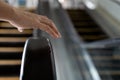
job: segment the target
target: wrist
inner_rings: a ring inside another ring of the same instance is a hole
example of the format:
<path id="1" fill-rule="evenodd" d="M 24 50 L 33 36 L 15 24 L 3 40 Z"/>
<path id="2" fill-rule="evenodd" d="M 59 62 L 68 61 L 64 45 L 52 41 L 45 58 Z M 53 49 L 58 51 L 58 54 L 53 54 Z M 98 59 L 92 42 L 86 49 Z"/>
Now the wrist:
<path id="1" fill-rule="evenodd" d="M 14 20 L 16 16 L 15 17 L 16 13 L 14 8 L 10 8 L 10 9 L 7 14 L 6 12 L 5 15 L 0 16 L 0 20 L 10 22 L 8 21 L 13 21 Z"/>

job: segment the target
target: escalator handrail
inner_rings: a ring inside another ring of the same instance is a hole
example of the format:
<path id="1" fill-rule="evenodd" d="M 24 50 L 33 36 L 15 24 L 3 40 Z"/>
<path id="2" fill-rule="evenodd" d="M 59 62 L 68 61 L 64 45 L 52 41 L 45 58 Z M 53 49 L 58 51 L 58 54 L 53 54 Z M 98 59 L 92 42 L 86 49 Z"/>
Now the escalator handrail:
<path id="1" fill-rule="evenodd" d="M 51 45 L 49 40 L 43 37 L 33 37 L 31 38 L 30 38 L 26 41 L 23 53 L 21 67 L 20 76 L 20 80 L 25 80 L 29 79 L 32 80 L 36 79 L 41 80 L 41 79 L 46 80 L 56 80 L 56 73 L 55 66 L 54 57 Z M 36 60 L 39 60 L 38 63 L 36 62 L 35 65 L 31 65 L 29 63 L 33 64 L 32 63 L 32 60 L 34 63 L 34 60 L 38 59 Z M 40 67 L 35 68 L 37 67 L 34 68 L 33 66 L 37 66 L 36 65 Z M 37 70 L 37 73 L 34 74 L 34 71 Z M 44 68 L 44 70 L 40 69 L 42 67 L 39 66 L 43 66 L 42 68 Z M 34 55 L 35 56 L 37 56 L 36 59 L 35 59 Z M 31 69 L 33 68 L 33 73 Z M 39 76 L 35 76 L 38 75 L 39 72 Z M 29 75 L 32 74 L 32 76 Z M 46 72 L 45 74 L 43 73 Z M 41 61 L 41 65 L 40 63 Z M 50 61 L 50 65 L 49 63 Z M 32 73 L 29 73 L 30 72 Z"/>

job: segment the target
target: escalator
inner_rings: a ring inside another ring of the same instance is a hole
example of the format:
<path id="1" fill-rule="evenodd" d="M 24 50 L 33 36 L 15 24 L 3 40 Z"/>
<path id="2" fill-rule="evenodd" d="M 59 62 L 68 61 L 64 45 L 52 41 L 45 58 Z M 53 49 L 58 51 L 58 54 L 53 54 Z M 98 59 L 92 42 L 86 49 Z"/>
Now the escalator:
<path id="1" fill-rule="evenodd" d="M 50 39 L 52 43 L 53 47 L 54 55 L 55 53 L 56 68 L 57 76 L 58 80 L 118 80 L 120 79 L 119 66 L 120 68 L 119 61 L 119 43 L 116 43 L 116 40 L 111 38 L 108 33 L 101 28 L 102 27 L 95 22 L 92 18 L 85 10 L 75 9 L 67 9 L 66 11 L 64 11 L 62 7 L 59 4 L 53 5 L 58 2 L 56 0 L 52 0 L 55 2 L 51 2 L 52 9 L 51 13 L 47 13 L 49 12 L 49 8 L 48 10 L 46 9 L 47 14 L 52 14 L 52 17 L 49 17 L 55 22 L 58 27 L 58 28 L 62 35 L 62 39 L 56 40 Z M 94 45 L 94 47 L 88 46 L 88 44 Z M 110 44 L 110 46 L 105 46 L 106 44 Z M 65 13 L 67 12 L 69 14 L 69 16 Z M 80 39 L 84 40 L 83 41 L 82 43 Z M 115 46 L 111 46 L 111 44 L 113 45 Z M 118 46 L 115 45 L 118 44 Z M 116 44 L 113 43 L 115 42 Z M 71 22 L 72 20 L 72 24 Z M 77 31 L 77 35 L 76 33 Z"/>
<path id="2" fill-rule="evenodd" d="M 74 26 L 74 27 L 72 26 L 70 21 L 62 8 L 61 8 L 58 4 L 56 8 L 52 3 L 49 5 L 45 3 L 46 4 L 40 3 L 39 7 L 40 8 L 38 9 L 43 11 L 37 12 L 44 14 L 46 13 L 48 17 L 54 21 L 57 27 L 61 33 L 62 34 L 62 38 L 57 40 L 53 39 L 43 32 L 39 31 L 36 33 L 38 33 L 37 37 L 41 37 L 38 35 L 46 36 L 51 39 L 50 40 L 52 45 L 53 50 L 53 54 L 55 57 L 55 65 L 56 71 L 49 74 L 54 74 L 54 72 L 57 72 L 55 73 L 57 76 L 57 80 L 119 80 L 119 62 L 119 53 L 116 53 L 120 51 L 118 47 L 114 47 L 106 48 L 107 47 L 101 48 L 92 48 L 84 47 L 84 50 L 82 46 L 83 45 L 89 43 L 95 42 L 100 40 L 109 39 L 109 37 L 102 29 L 91 17 L 85 10 L 75 10 L 67 9 L 67 11 L 71 19 Z M 24 43 L 28 37 L 32 36 L 32 30 L 27 30 L 23 33 L 19 33 L 16 29 L 9 24 L 7 23 L 1 22 L 0 25 L 0 76 L 0 80 L 19 80 L 19 76 L 20 70 L 21 60 L 23 49 Z M 40 78 L 39 75 L 43 75 L 38 70 L 41 70 L 45 73 L 50 70 L 51 72 L 54 70 L 51 71 L 51 66 L 50 67 L 47 71 L 50 59 L 50 54 L 42 54 L 44 55 L 39 54 L 41 48 L 39 44 L 44 44 L 40 40 L 45 38 L 39 38 L 37 41 L 37 38 L 34 38 L 29 40 L 30 44 L 27 45 L 26 52 L 27 55 L 35 55 L 35 56 L 29 56 L 29 57 L 25 63 L 30 63 L 35 60 L 36 60 L 34 64 L 40 64 L 38 69 L 38 66 L 34 66 L 35 67 L 32 71 L 36 73 L 37 70 L 38 71 L 38 73 L 33 75 L 34 74 L 30 73 L 30 77 L 36 77 L 36 76 Z M 23 65 L 26 66 L 24 70 L 26 73 L 23 74 L 28 74 L 28 71 L 31 71 L 31 68 L 33 68 L 33 64 L 27 64 Z M 35 52 L 39 55 L 36 59 L 36 55 L 37 54 L 31 54 L 35 51 L 33 49 L 33 44 L 39 50 Z M 94 78 L 96 76 L 95 69 L 99 73 L 100 79 Z M 41 67 L 41 63 L 45 61 L 44 60 L 45 58 L 46 67 L 44 67 L 44 63 Z M 78 39 L 80 38 L 85 42 L 83 43 Z M 91 60 L 94 64 L 89 65 Z M 88 55 L 90 55 L 90 59 L 88 59 Z M 75 34 L 78 32 L 79 36 Z M 47 77 L 41 76 L 44 78 L 49 78 Z M 77 31 L 75 33 L 74 29 L 75 28 L 75 29 Z M 29 75 L 26 77 L 29 78 Z M 47 51 L 45 48 L 45 52 Z M 44 40 L 47 41 L 47 39 Z M 47 47 L 47 48 L 51 49 L 48 47 Z M 40 59 L 43 59 L 42 61 Z M 50 65 L 51 65 L 51 63 L 50 61 Z M 47 68 L 47 69 L 45 69 L 43 68 Z M 53 80 L 53 79 L 54 78 L 50 79 Z M 45 6 L 43 7 L 40 6 Z M 90 66 L 93 65 L 92 67 Z"/>
<path id="3" fill-rule="evenodd" d="M 19 80 L 20 70 L 21 60 L 24 46 L 25 42 L 28 37 L 32 36 L 32 29 L 26 30 L 23 32 L 22 33 L 18 31 L 18 30 L 8 23 L 6 22 L 0 22 L 0 80 Z"/>
<path id="4" fill-rule="evenodd" d="M 34 80 L 56 80 L 56 72 L 54 62 L 54 56 L 50 42 L 48 38 L 43 37 L 42 33 L 43 32 L 38 29 L 29 29 L 25 30 L 22 32 L 20 32 L 14 27 L 8 23 L 3 21 L 1 21 L 0 24 L 0 80 L 28 80 L 26 79 Z M 37 11 L 32 9 L 29 10 L 27 9 L 29 11 L 34 13 Z M 38 10 L 37 12 L 39 12 L 39 9 Z M 40 8 L 42 8 L 41 6 Z M 24 9 L 26 10 L 26 8 Z M 39 14 L 41 13 L 37 13 Z"/>
<path id="5" fill-rule="evenodd" d="M 85 10 L 75 9 L 67 9 L 68 15 L 69 13 L 70 19 L 71 19 L 76 30 L 79 35 L 83 40 L 83 41 L 88 42 L 92 42 L 105 39 L 108 38 L 109 38 L 107 34 L 102 30 L 100 26 L 96 24 L 96 23 Z"/>
<path id="6" fill-rule="evenodd" d="M 120 63 L 119 47 L 119 43 L 116 42 L 119 42 L 119 37 L 118 39 L 110 38 L 106 33 L 91 17 L 85 10 L 79 10 L 67 9 L 67 13 L 69 14 L 70 18 L 71 19 L 76 30 L 79 35 L 80 39 L 81 37 L 82 39 L 85 43 L 82 44 L 85 45 L 88 43 L 90 43 L 92 44 L 90 45 L 94 45 L 94 48 L 90 46 L 89 47 L 87 46 L 84 47 L 91 59 L 99 75 L 101 80 L 119 80 L 120 78 L 120 67 L 119 63 Z M 82 57 L 78 57 L 78 58 L 80 61 Z M 90 42 L 94 42 L 92 43 Z M 79 67 L 81 67 L 80 65 Z M 94 43 L 95 42 L 95 45 Z M 100 47 L 101 46 L 103 47 Z"/>
<path id="7" fill-rule="evenodd" d="M 120 61 L 119 48 L 120 47 L 116 47 L 114 48 L 102 48 L 88 49 L 88 51 L 92 59 L 92 60 L 98 71 L 98 73 L 99 73 L 102 80 L 119 80 L 120 78 L 120 64 L 119 66 Z"/>

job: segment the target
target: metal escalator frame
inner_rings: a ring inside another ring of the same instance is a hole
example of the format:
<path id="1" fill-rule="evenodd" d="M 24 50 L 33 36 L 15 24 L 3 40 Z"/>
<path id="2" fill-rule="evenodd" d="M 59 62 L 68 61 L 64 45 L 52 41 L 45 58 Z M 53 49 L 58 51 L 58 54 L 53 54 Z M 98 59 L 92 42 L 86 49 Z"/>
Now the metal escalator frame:
<path id="1" fill-rule="evenodd" d="M 60 32 L 64 33 L 63 36 L 65 43 L 64 43 L 67 49 L 70 54 L 74 54 L 74 53 L 80 55 L 80 51 L 81 52 L 81 56 L 82 55 L 84 59 L 84 63 L 86 63 L 88 70 L 89 72 L 90 70 L 90 74 L 92 77 L 92 79 L 91 80 L 101 80 L 101 79 L 94 65 L 93 64 L 93 63 L 89 55 L 88 54 L 88 53 L 85 48 L 84 48 L 82 44 L 85 44 L 80 39 L 78 35 L 73 27 L 73 25 L 69 18 L 67 14 L 63 9 L 60 4 L 59 6 L 52 8 L 52 13 L 53 11 L 52 15 L 53 13 L 54 17 L 58 18 L 57 19 L 53 19 L 53 20 L 57 20 L 58 19 L 58 24 L 61 25 L 57 27 L 60 29 L 61 28 L 65 28 Z M 71 47 L 69 46 L 72 46 L 72 48 L 74 51 L 72 51 L 70 49 Z M 90 77 L 88 78 L 86 78 L 86 80 L 90 80 Z M 52 7 L 53 7 L 53 6 L 51 3 Z M 75 51 L 77 52 L 75 53 L 74 50 Z M 59 10 L 57 11 L 54 10 Z M 57 16 L 58 15 L 60 16 Z M 76 46 L 77 45 L 79 46 Z"/>
<path id="2" fill-rule="evenodd" d="M 111 38 L 115 38 L 120 36 L 119 29 L 118 30 L 119 24 L 119 22 L 112 17 L 101 5 L 97 5 L 99 6 L 94 10 L 91 10 L 86 7 L 85 8 L 85 9 L 88 13 L 94 20 L 94 22 L 95 20 L 97 24 L 100 25 L 104 32 Z M 114 25 L 115 28 L 113 28 Z"/>
<path id="3" fill-rule="evenodd" d="M 110 39 L 108 39 L 95 42 L 88 44 L 84 44 L 82 42 L 78 41 L 80 39 L 76 39 L 79 37 L 75 37 L 74 38 L 75 39 L 72 39 L 73 34 L 71 34 L 74 29 L 71 29 L 71 26 L 69 26 L 69 30 L 66 32 L 70 34 L 69 35 L 72 35 L 71 37 L 71 38 L 67 37 L 68 38 L 71 40 L 71 39 L 73 40 L 75 41 L 76 42 L 77 40 L 78 44 L 80 44 L 79 43 L 83 45 L 79 45 L 80 48 L 81 47 L 83 53 L 83 55 L 87 64 L 87 65 L 92 66 L 88 68 L 92 68 L 90 69 L 91 71 L 90 70 L 91 74 L 93 74 L 92 76 L 95 78 L 92 79 L 97 80 L 101 80 L 100 76 L 97 71 L 95 67 L 96 66 L 90 65 L 93 64 L 91 60 L 91 58 L 88 54 L 88 51 L 85 49 L 89 48 L 93 48 L 98 47 L 96 48 L 100 47 L 99 48 L 114 47 L 119 45 L 120 43 L 120 39 L 118 38 L 114 38 L 119 36 L 116 36 L 117 34 L 113 32 L 109 34 L 109 30 L 107 34 L 112 38 Z M 76 53 L 79 53 L 81 50 L 77 49 L 74 48 L 75 51 L 76 49 Z M 63 20 L 66 21 L 66 17 L 62 15 L 64 18 Z M 67 43 L 71 43 L 71 42 L 66 40 L 65 42 Z M 96 75 L 97 74 L 96 76 L 94 75 L 94 70 Z M 67 26 L 66 31 L 68 28 Z M 68 49 L 71 51 L 73 50 Z M 68 24 L 70 23 L 68 22 L 67 22 Z M 107 26 L 109 25 L 107 24 L 106 24 Z M 75 33 L 77 35 L 74 35 L 74 36 L 78 35 Z M 63 23 L 65 23 L 64 21 Z M 93 70 L 91 69 L 93 68 Z"/>
<path id="4" fill-rule="evenodd" d="M 120 5 L 120 1 L 118 0 L 110 0 L 113 2 L 119 5 Z"/>
<path id="5" fill-rule="evenodd" d="M 69 52 L 65 49 L 67 48 L 65 47 L 63 38 L 56 40 L 55 40 L 52 38 L 50 38 L 51 42 L 52 42 L 53 50 L 55 57 L 56 72 L 57 76 L 57 80 L 78 80 L 72 77 L 73 75 L 72 71 L 73 72 L 72 70 L 71 72 L 71 68 L 70 65 L 71 67 L 70 60 L 68 58 L 67 54 L 65 54 Z M 44 9 L 40 9 L 42 10 L 38 12 L 41 12 L 38 14 L 41 14 L 42 11 L 42 13 L 43 14 L 47 16 L 52 19 L 53 19 L 57 26 L 59 26 L 59 25 L 55 19 L 53 17 L 51 9 L 49 5 L 45 5 L 41 4 L 43 5 L 40 7 L 44 7 Z M 42 32 L 42 34 L 41 35 L 49 37 L 46 33 Z M 41 34 L 41 31 L 37 31 L 40 32 Z M 78 78 L 81 80 L 83 79 Z M 46 7 L 43 6 L 48 6 Z M 61 56 L 63 57 L 60 57 Z M 72 75 L 69 75 L 70 74 Z"/>

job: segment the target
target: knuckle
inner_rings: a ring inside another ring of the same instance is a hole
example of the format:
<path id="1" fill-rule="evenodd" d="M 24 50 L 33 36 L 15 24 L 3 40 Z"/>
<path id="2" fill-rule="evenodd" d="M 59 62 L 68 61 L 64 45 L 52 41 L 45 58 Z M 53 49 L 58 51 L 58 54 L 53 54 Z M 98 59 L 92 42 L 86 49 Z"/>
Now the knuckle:
<path id="1" fill-rule="evenodd" d="M 52 25 L 53 23 L 53 21 L 49 19 L 49 21 Z"/>
<path id="2" fill-rule="evenodd" d="M 41 16 L 43 17 L 41 18 L 48 19 L 48 17 L 46 16 Z"/>
<path id="3" fill-rule="evenodd" d="M 49 27 L 47 26 L 43 29 L 46 31 L 50 30 L 49 29 Z"/>
<path id="4" fill-rule="evenodd" d="M 52 19 L 51 21 L 49 18 L 48 23 L 48 24 L 53 25 Z"/>

